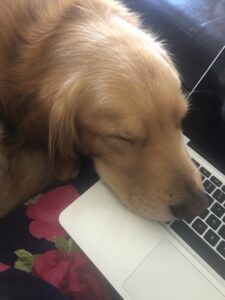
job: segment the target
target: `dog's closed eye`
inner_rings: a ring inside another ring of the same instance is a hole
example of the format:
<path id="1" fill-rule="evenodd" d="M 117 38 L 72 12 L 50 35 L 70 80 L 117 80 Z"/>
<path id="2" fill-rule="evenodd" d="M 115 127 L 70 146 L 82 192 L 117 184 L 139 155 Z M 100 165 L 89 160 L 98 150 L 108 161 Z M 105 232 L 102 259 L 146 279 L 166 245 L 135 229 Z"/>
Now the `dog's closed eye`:
<path id="1" fill-rule="evenodd" d="M 126 142 L 131 144 L 135 143 L 135 139 L 129 136 L 120 135 L 114 134 L 116 135 L 109 135 L 108 137 L 119 141 Z"/>

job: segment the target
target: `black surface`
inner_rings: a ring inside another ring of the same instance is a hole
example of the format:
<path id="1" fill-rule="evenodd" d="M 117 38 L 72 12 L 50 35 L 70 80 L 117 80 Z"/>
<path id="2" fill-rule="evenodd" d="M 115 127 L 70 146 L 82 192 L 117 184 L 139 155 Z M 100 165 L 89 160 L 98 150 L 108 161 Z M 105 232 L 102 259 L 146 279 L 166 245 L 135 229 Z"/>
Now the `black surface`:
<path id="1" fill-rule="evenodd" d="M 180 1 L 164 0 L 123 0 L 133 10 L 137 11 L 142 17 L 144 21 L 144 25 L 152 30 L 162 39 L 166 41 L 167 47 L 173 55 L 174 60 L 181 73 L 183 83 L 188 90 L 192 89 L 225 43 L 225 18 L 222 17 L 225 15 L 225 2 L 222 0 L 184 0 Z"/>
<path id="2" fill-rule="evenodd" d="M 210 229 L 209 229 L 204 236 L 204 239 L 209 242 L 212 246 L 215 246 L 218 242 L 220 238 L 219 237 L 215 232 Z"/>
<path id="3" fill-rule="evenodd" d="M 211 214 L 210 215 L 206 220 L 206 222 L 211 228 L 212 226 L 212 229 L 216 230 L 221 224 L 221 222 L 215 215 Z"/>
<path id="4" fill-rule="evenodd" d="M 205 189 L 208 193 L 211 193 L 215 190 L 216 186 L 211 182 L 209 180 L 205 180 L 203 184 L 203 185 Z"/>
<path id="5" fill-rule="evenodd" d="M 190 109 L 183 123 L 183 129 L 185 134 L 191 141 L 187 144 L 190 146 L 208 161 L 211 163 L 225 175 L 225 107 L 225 48 L 204 76 L 189 97 Z M 208 172 L 203 172 L 206 177 Z M 201 167 L 200 170 L 204 170 Z"/>
<path id="6" fill-rule="evenodd" d="M 218 232 L 223 239 L 225 240 L 225 225 L 223 225 L 219 230 Z"/>
<path id="7" fill-rule="evenodd" d="M 199 169 L 202 174 L 206 177 L 208 177 L 212 174 L 210 172 L 203 167 L 202 167 Z"/>
<path id="8" fill-rule="evenodd" d="M 225 200 L 225 194 L 221 191 L 218 189 L 212 194 L 214 195 L 212 195 L 215 200 L 216 198 L 216 201 L 220 202 L 218 203 L 223 203 Z"/>
<path id="9" fill-rule="evenodd" d="M 192 226 L 196 231 L 197 232 L 200 234 L 202 234 L 206 231 L 207 227 L 208 226 L 204 223 L 203 223 L 201 219 L 197 218 L 192 225 Z"/>
<path id="10" fill-rule="evenodd" d="M 69 298 L 62 294 L 60 291 L 49 284 L 38 278 L 24 272 L 17 270 L 11 270 L 0 273 L 0 300 L 59 300 L 69 300 Z M 76 300 L 75 298 L 72 299 Z"/>
<path id="11" fill-rule="evenodd" d="M 219 254 L 220 252 L 221 254 L 225 259 L 225 241 L 222 241 L 222 243 L 221 241 L 217 247 L 218 252 L 219 250 Z"/>
<path id="12" fill-rule="evenodd" d="M 205 219 L 208 215 L 209 214 L 209 210 L 207 209 L 204 213 L 200 215 L 201 220 L 202 219 Z"/>
<path id="13" fill-rule="evenodd" d="M 208 195 L 207 196 L 209 204 L 210 207 L 214 201 L 212 197 Z"/>
<path id="14" fill-rule="evenodd" d="M 214 176 L 213 175 L 210 179 L 216 186 L 220 187 L 222 184 L 222 183 L 219 179 Z"/>
<path id="15" fill-rule="evenodd" d="M 222 217 L 225 211 L 225 209 L 218 203 L 216 203 L 212 206 L 211 210 L 218 218 Z"/>

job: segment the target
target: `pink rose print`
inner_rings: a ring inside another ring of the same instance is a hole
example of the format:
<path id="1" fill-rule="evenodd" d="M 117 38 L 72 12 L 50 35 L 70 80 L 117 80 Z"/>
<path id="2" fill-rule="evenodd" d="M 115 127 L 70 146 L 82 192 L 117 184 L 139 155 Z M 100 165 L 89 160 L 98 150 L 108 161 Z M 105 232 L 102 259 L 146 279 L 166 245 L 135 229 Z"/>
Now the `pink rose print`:
<path id="1" fill-rule="evenodd" d="M 49 241 L 54 241 L 57 236 L 65 236 L 67 235 L 59 223 L 59 215 L 64 208 L 65 208 L 77 198 L 80 196 L 74 186 L 70 185 L 66 186 L 61 186 L 54 189 L 41 196 L 37 201 L 37 202 L 27 208 L 26 215 L 33 220 L 29 226 L 30 233 L 37 238 L 44 238 Z"/>
<path id="2" fill-rule="evenodd" d="M 58 250 L 52 250 L 38 256 L 35 260 L 33 266 L 33 274 L 38 276 L 62 291 L 63 292 L 70 297 L 71 300 L 109 300 L 110 298 L 107 289 L 106 282 L 98 271 L 94 266 L 82 252 L 78 251 L 68 254 L 65 251 L 57 249 Z"/>
<path id="3" fill-rule="evenodd" d="M 0 263 L 0 272 L 2 272 L 7 270 L 11 267 L 3 263 Z"/>

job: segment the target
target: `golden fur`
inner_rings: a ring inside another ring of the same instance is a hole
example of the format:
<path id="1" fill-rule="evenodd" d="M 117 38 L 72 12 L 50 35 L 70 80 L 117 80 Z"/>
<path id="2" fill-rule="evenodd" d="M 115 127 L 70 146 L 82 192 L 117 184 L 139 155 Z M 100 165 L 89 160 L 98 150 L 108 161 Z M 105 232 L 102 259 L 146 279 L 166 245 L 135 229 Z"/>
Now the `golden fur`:
<path id="1" fill-rule="evenodd" d="M 55 181 L 71 178 L 78 173 L 80 153 L 92 158 L 100 176 L 125 204 L 139 214 L 149 217 L 165 220 L 172 218 L 171 206 L 192 202 L 202 190 L 200 176 L 186 153 L 182 140 L 180 126 L 187 109 L 186 101 L 181 91 L 179 77 L 171 60 L 161 44 L 148 32 L 142 29 L 138 18 L 118 2 L 110 0 L 1 0 L 0 39 L 0 109 L 7 128 L 2 137 L 0 160 L 0 216 L 3 216 L 20 203 Z M 203 209 L 201 205 L 193 208 L 192 214 L 198 213 Z"/>

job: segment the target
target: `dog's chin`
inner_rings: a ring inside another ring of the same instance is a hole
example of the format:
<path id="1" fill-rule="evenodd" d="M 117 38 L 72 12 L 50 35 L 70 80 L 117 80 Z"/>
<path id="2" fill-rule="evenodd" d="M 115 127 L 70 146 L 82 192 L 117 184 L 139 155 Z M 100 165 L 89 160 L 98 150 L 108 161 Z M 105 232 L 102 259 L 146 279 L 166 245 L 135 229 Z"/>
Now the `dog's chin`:
<path id="1" fill-rule="evenodd" d="M 171 222 L 176 220 L 176 219 L 172 214 L 165 212 L 163 212 L 161 213 L 156 214 L 152 213 L 153 214 L 138 213 L 138 214 L 147 219 L 151 221 L 155 221 L 165 223 Z"/>
<path id="2" fill-rule="evenodd" d="M 126 207 L 137 215 L 149 220 L 150 221 L 164 222 L 167 223 L 176 220 L 176 219 L 172 213 L 169 208 L 164 208 L 166 209 L 160 208 L 152 209 L 145 207 L 145 209 L 143 208 L 141 208 L 141 203 L 139 207 L 138 203 L 134 204 L 136 205 L 131 205 L 128 200 L 128 202 L 122 200 L 123 203 Z"/>
<path id="3" fill-rule="evenodd" d="M 169 216 L 167 215 L 163 216 L 155 216 L 157 217 L 152 216 L 154 217 L 149 219 L 155 221 L 156 221 L 164 223 L 168 223 L 176 220 L 176 218 L 174 216 L 170 215 Z"/>
<path id="4" fill-rule="evenodd" d="M 142 203 L 138 205 L 138 201 L 135 205 L 130 204 L 129 199 L 128 201 L 124 201 L 125 197 L 119 197 L 120 201 L 124 204 L 125 207 L 135 213 L 135 214 L 145 218 L 151 221 L 166 222 L 164 223 L 170 222 L 176 220 L 176 219 L 172 213 L 171 213 L 169 208 L 167 209 L 166 207 L 165 209 L 161 208 L 156 208 L 155 210 L 147 209 L 149 208 L 143 209 L 141 207 Z"/>

